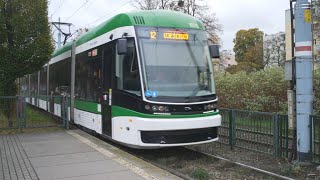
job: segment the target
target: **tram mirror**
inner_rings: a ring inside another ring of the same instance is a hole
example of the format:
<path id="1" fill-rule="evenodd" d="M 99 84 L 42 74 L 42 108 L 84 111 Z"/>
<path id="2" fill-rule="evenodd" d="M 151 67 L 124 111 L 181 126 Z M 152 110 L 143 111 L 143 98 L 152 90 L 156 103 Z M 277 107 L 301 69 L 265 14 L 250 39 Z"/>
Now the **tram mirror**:
<path id="1" fill-rule="evenodd" d="M 211 45 L 209 45 L 209 49 L 211 58 L 220 58 L 219 47 L 219 45 L 215 44 Z"/>
<path id="2" fill-rule="evenodd" d="M 118 55 L 125 55 L 127 52 L 127 39 L 123 38 L 119 39 L 118 38 L 117 45 L 117 51 Z"/>

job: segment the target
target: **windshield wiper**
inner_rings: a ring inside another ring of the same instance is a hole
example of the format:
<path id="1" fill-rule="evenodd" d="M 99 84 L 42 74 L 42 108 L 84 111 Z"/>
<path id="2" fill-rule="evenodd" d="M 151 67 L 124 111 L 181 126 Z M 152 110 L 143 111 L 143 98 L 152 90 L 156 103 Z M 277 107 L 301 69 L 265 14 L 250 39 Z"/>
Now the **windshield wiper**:
<path id="1" fill-rule="evenodd" d="M 190 99 L 194 97 L 196 97 L 196 95 L 202 90 L 204 90 L 208 87 L 204 85 L 200 85 L 196 87 L 192 92 L 193 93 L 184 99 L 187 99 L 183 102 L 190 102 Z"/>

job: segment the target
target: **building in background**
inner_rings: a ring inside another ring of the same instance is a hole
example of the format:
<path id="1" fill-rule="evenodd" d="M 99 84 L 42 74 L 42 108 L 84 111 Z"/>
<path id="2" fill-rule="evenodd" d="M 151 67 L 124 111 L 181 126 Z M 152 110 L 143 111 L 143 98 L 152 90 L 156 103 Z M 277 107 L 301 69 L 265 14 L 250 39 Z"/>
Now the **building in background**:
<path id="1" fill-rule="evenodd" d="M 263 38 L 263 49 L 264 67 L 267 68 L 273 66 L 275 66 L 284 67 L 284 63 L 286 59 L 286 41 L 285 34 L 284 32 L 280 32 L 278 33 L 269 35 L 265 35 Z"/>
<path id="2" fill-rule="evenodd" d="M 291 22 L 291 13 L 290 9 L 289 9 L 285 11 L 285 35 L 286 51 L 286 60 L 292 60 L 292 39 Z"/>
<path id="3" fill-rule="evenodd" d="M 233 51 L 231 50 L 222 50 L 224 51 L 220 52 L 220 59 L 213 59 L 214 70 L 217 72 L 218 71 L 223 71 L 228 67 L 232 66 L 233 65 L 237 65 L 237 62 L 235 60 L 235 55 Z"/>

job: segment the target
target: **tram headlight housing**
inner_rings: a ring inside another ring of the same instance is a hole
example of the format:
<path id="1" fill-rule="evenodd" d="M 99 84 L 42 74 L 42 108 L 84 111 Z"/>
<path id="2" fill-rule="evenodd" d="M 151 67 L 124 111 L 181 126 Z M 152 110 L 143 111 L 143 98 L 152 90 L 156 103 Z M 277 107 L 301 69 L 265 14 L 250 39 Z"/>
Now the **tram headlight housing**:
<path id="1" fill-rule="evenodd" d="M 145 109 L 148 110 L 152 109 L 151 108 L 150 105 L 145 105 Z"/>
<path id="2" fill-rule="evenodd" d="M 165 106 L 165 111 L 167 112 L 171 111 L 170 110 L 168 106 Z"/>
<path id="3" fill-rule="evenodd" d="M 208 111 L 217 109 L 217 105 L 215 104 L 208 104 L 204 105 L 204 110 L 208 110 Z"/>
<path id="4" fill-rule="evenodd" d="M 163 112 L 165 108 L 164 106 L 159 106 L 158 109 L 158 111 Z"/>
<path id="5" fill-rule="evenodd" d="M 154 111 L 158 111 L 158 106 L 154 105 L 152 107 L 153 112 Z"/>
<path id="6" fill-rule="evenodd" d="M 158 112 L 169 112 L 170 110 L 171 109 L 167 106 L 163 105 L 151 105 L 147 104 L 144 106 L 145 110 L 149 111 Z"/>

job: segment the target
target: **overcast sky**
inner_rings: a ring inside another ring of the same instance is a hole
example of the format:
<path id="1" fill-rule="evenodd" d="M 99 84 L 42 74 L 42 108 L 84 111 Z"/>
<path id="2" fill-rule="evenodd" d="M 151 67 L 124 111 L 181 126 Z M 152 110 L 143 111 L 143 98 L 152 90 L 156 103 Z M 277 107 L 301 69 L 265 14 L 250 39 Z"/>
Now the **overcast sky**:
<path id="1" fill-rule="evenodd" d="M 280 31 L 284 31 L 285 23 L 285 10 L 289 8 L 289 0 L 208 0 L 209 5 L 213 12 L 215 12 L 219 20 L 219 22 L 223 27 L 223 31 L 221 35 L 223 49 L 232 50 L 233 46 L 233 42 L 232 42 L 236 32 L 241 29 L 258 28 L 269 34 L 276 33 Z M 60 16 L 62 22 L 69 22 L 73 24 L 71 31 L 73 32 L 77 29 L 84 27 L 93 27 L 106 20 L 116 14 L 129 11 L 135 10 L 130 1 L 126 0 L 50 0 L 49 7 L 49 18 L 56 22 Z"/>

